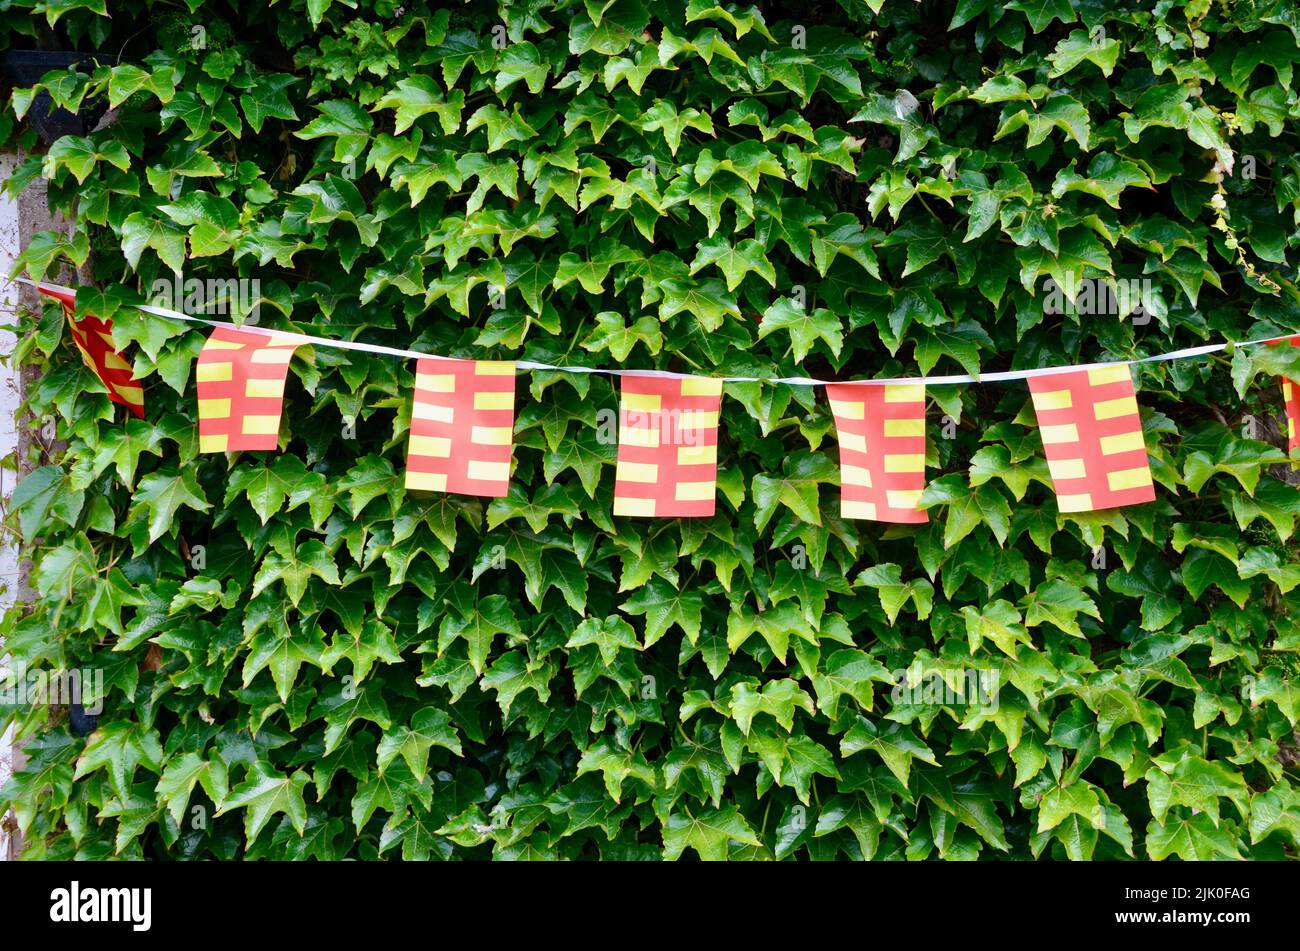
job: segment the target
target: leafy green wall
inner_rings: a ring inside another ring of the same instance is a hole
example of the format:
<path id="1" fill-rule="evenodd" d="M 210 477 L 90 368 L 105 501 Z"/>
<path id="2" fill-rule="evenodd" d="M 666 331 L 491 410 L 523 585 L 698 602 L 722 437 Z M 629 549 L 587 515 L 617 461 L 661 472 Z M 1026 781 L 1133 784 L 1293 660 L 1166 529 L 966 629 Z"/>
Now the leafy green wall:
<path id="1" fill-rule="evenodd" d="M 23 259 L 33 276 L 89 260 L 98 290 L 79 296 L 79 308 L 111 318 L 147 387 L 146 421 L 113 408 L 71 348 L 56 307 L 32 318 L 21 356 L 39 370 L 29 408 L 55 426 L 14 500 L 15 522 L 35 560 L 36 602 L 3 622 L 9 651 L 32 667 L 102 670 L 107 696 L 94 731 L 41 704 L 4 708 L 26 735 L 30 765 L 0 793 L 26 831 L 29 857 L 784 858 L 1281 858 L 1297 849 L 1297 490 L 1285 461 L 1277 372 L 1300 373 L 1298 353 L 1270 347 L 1140 367 L 1136 378 L 1159 501 L 1125 510 L 1058 516 L 1023 382 L 932 389 L 926 526 L 841 521 L 833 425 L 823 396 L 805 387 L 728 384 L 722 412 L 718 515 L 700 520 L 612 519 L 611 379 L 536 371 L 521 378 L 510 498 L 407 497 L 401 484 L 413 366 L 390 359 L 309 347 L 293 362 L 280 454 L 198 456 L 191 368 L 203 334 L 123 308 L 168 275 L 259 281 L 261 324 L 453 355 L 740 375 L 856 378 L 1034 367 L 1111 359 L 1300 330 L 1296 284 L 1300 22 L 1293 2 L 854 2 L 744 6 L 621 0 L 460 4 L 289 2 L 191 5 L 16 0 L 2 17 L 8 47 L 61 44 L 125 57 L 16 91 L 1 122 L 10 142 L 38 148 L 25 113 L 40 88 L 73 109 L 107 99 L 116 121 L 29 158 L 11 189 L 43 176 L 76 233 L 33 240 Z M 1102 277 L 1150 283 L 1140 314 L 1047 307 L 1048 283 Z M 972 670 L 997 681 L 997 702 L 894 687 L 901 669 L 963 683 Z"/>

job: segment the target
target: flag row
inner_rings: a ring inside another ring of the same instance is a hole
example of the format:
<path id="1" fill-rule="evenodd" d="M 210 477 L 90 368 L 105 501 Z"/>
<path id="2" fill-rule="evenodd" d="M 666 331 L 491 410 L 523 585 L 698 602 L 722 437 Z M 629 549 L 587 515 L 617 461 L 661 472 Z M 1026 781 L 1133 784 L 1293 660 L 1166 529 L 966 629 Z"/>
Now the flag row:
<path id="1" fill-rule="evenodd" d="M 706 517 L 714 514 L 722 379 L 624 371 L 621 379 L 613 514 L 646 517 Z M 1027 377 L 1059 511 L 1085 512 L 1153 501 L 1155 496 L 1131 369 L 1126 365 L 1060 369 Z M 496 497 L 508 495 L 515 415 L 515 362 L 427 357 L 417 359 L 404 485 L 410 490 Z M 925 486 L 926 428 L 924 383 L 860 381 L 825 385 L 839 445 L 842 517 L 896 523 L 922 523 L 929 517 L 918 505 Z M 217 326 L 203 346 L 196 365 L 200 452 L 277 450 L 286 381 L 293 352 L 305 342 L 297 335 Z M 110 324 L 93 317 L 72 321 L 72 299 L 54 293 L 67 309 L 73 338 L 87 364 L 108 387 L 110 398 L 143 417 L 143 392 L 124 358 L 113 349 Z M 1300 446 L 1300 384 L 1282 380 L 1290 450 Z M 1288 341 L 1300 347 L 1300 335 Z"/>

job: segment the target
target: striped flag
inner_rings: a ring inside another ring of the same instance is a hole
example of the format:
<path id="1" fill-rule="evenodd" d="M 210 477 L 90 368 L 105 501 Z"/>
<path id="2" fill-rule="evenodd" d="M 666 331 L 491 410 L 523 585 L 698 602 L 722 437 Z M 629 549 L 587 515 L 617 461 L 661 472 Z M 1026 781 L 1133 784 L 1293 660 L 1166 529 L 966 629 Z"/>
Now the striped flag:
<path id="1" fill-rule="evenodd" d="M 653 517 L 711 517 L 715 510 L 718 424 L 723 382 L 717 379 L 627 375 L 622 376 L 614 506 L 614 515 Z"/>
<path id="2" fill-rule="evenodd" d="M 928 519 L 927 512 L 916 507 L 924 487 L 925 439 L 925 385 L 916 383 L 872 384 L 827 384 L 827 392 L 836 427 L 840 453 L 842 517 L 896 523 L 925 523 Z"/>
<path id="3" fill-rule="evenodd" d="M 1028 380 L 1060 512 L 1091 511 L 1153 501 L 1155 496 L 1130 367 L 1122 365 L 1033 376 Z"/>
<path id="4" fill-rule="evenodd" d="M 1300 384 L 1283 377 L 1282 384 L 1283 396 L 1286 408 L 1287 422 L 1288 452 L 1292 452 L 1300 447 L 1300 429 L 1297 422 L 1300 418 Z"/>
<path id="5" fill-rule="evenodd" d="M 294 351 L 303 341 L 282 334 L 217 327 L 209 337 L 198 357 L 196 372 L 198 394 L 200 451 L 276 450 L 288 367 Z"/>
<path id="6" fill-rule="evenodd" d="M 110 321 L 89 314 L 79 321 L 73 319 L 75 308 L 75 292 L 54 290 L 38 284 L 38 292 L 57 300 L 62 304 L 72 338 L 88 368 L 104 383 L 111 401 L 124 405 L 138 418 L 144 418 L 144 400 L 142 384 L 135 380 L 131 366 L 116 349 L 111 336 L 112 326 Z"/>
<path id="7" fill-rule="evenodd" d="M 405 480 L 407 489 L 496 497 L 508 495 L 513 435 L 516 363 L 512 362 L 439 359 L 418 359 Z"/>

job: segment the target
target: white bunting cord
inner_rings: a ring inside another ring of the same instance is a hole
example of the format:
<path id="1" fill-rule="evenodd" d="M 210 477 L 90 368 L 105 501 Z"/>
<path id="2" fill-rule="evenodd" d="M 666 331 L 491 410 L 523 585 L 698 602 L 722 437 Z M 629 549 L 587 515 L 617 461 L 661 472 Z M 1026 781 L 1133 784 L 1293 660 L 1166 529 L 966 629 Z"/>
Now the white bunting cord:
<path id="1" fill-rule="evenodd" d="M 1019 380 L 1065 372 L 1183 359 L 1227 350 L 1231 346 L 1241 347 L 1267 344 L 1289 339 L 1290 335 L 1234 343 L 1225 342 L 1194 347 L 1128 360 L 985 373 L 978 376 L 956 375 L 902 377 L 841 381 L 799 377 L 708 376 L 674 371 L 616 369 L 553 365 L 525 360 L 514 361 L 519 369 L 581 374 L 631 375 L 640 377 L 720 379 L 725 382 L 753 382 L 811 386 L 848 383 L 861 385 L 910 384 L 941 385 Z M 151 305 L 129 305 L 150 315 L 198 324 L 272 336 L 281 340 L 409 359 L 452 360 L 456 358 L 359 342 L 335 340 L 292 332 L 206 319 Z M 36 282 L 20 277 L 15 280 L 39 290 L 43 288 L 63 293 L 75 294 L 75 289 L 47 282 Z"/>

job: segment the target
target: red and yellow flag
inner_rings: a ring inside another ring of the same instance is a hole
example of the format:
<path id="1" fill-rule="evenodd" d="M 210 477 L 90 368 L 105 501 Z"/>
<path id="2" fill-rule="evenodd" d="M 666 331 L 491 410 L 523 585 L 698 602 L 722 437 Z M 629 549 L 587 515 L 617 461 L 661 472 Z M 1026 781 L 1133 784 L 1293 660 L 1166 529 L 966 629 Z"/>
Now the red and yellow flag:
<path id="1" fill-rule="evenodd" d="M 437 359 L 418 359 L 405 480 L 407 489 L 496 497 L 508 495 L 513 434 L 516 366 L 514 362 Z"/>
<path id="2" fill-rule="evenodd" d="M 1132 376 L 1127 365 L 1078 370 L 1029 377 L 1029 384 L 1060 512 L 1099 510 L 1152 501 L 1155 497 Z"/>
<path id="3" fill-rule="evenodd" d="M 116 349 L 111 336 L 112 326 L 110 321 L 89 314 L 80 321 L 74 319 L 76 293 L 56 290 L 37 285 L 38 291 L 59 301 L 63 306 L 71 336 L 86 365 L 106 386 L 110 400 L 125 406 L 138 418 L 144 418 L 144 400 L 142 384 L 135 380 L 131 366 Z"/>
<path id="4" fill-rule="evenodd" d="M 294 351 L 302 341 L 282 334 L 218 327 L 211 334 L 198 357 L 196 372 L 198 395 L 200 452 L 276 449 L 288 367 Z"/>
<path id="5" fill-rule="evenodd" d="M 916 507 L 924 487 L 925 441 L 925 387 L 921 383 L 853 384 L 827 384 L 827 393 L 835 422 L 840 453 L 842 517 L 897 523 L 922 523 L 928 520 L 927 512 Z"/>
<path id="6" fill-rule="evenodd" d="M 1297 422 L 1300 418 L 1300 384 L 1284 377 L 1282 383 L 1283 397 L 1285 402 L 1287 419 L 1288 453 L 1300 448 L 1300 429 Z"/>
<path id="7" fill-rule="evenodd" d="M 720 379 L 642 376 L 629 374 L 622 376 L 614 506 L 614 515 L 653 517 L 712 517 L 715 510 L 718 425 L 723 384 Z"/>

